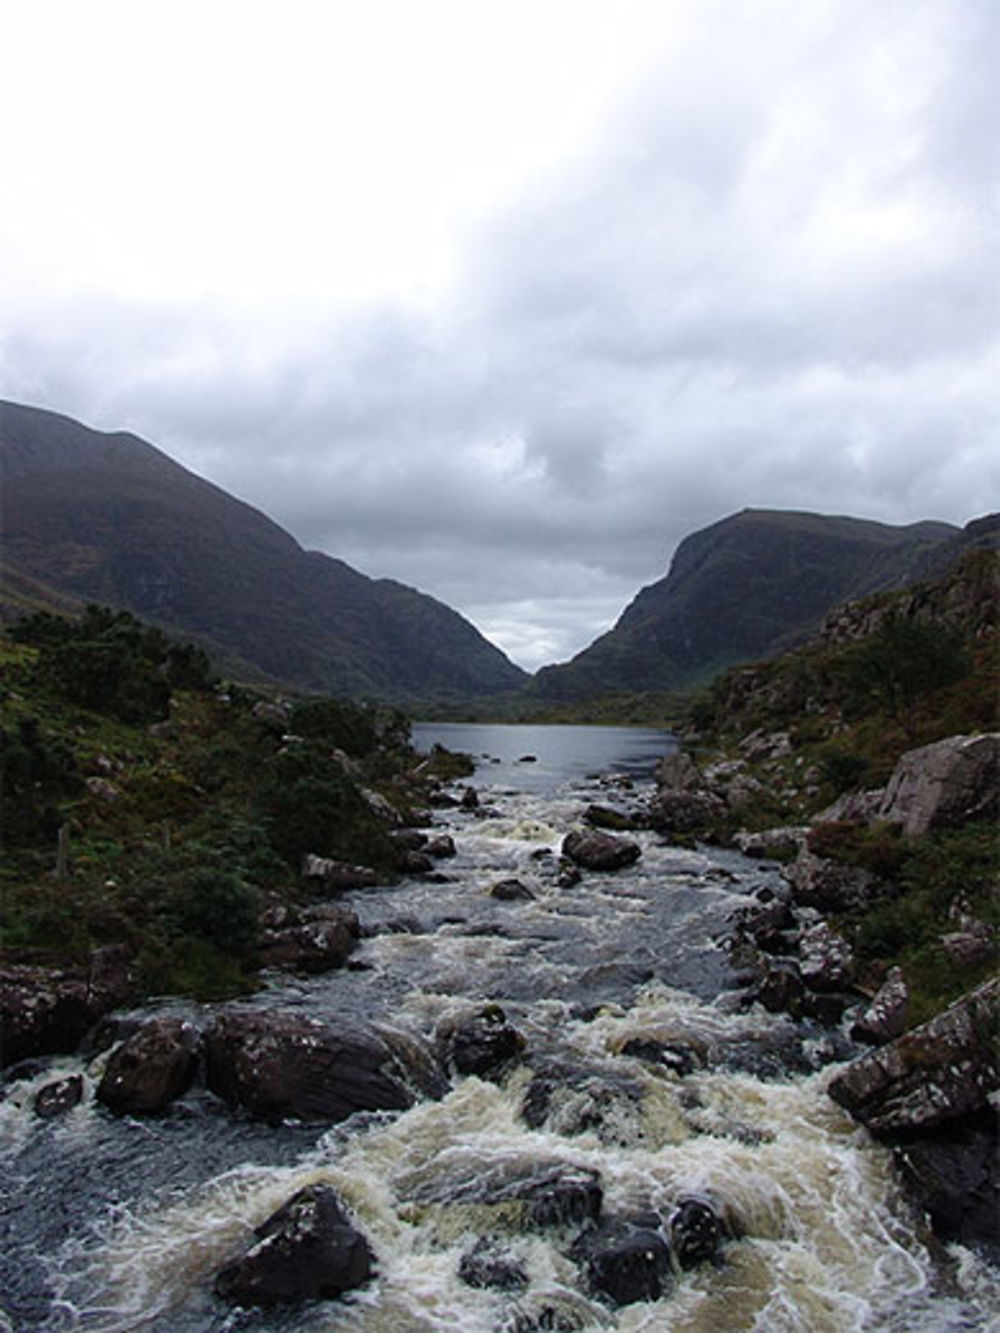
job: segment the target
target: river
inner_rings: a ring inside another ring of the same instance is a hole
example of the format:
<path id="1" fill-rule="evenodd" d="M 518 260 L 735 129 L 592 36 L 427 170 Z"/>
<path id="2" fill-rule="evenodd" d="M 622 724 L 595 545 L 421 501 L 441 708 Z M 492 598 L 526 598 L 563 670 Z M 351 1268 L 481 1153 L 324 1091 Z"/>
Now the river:
<path id="1" fill-rule="evenodd" d="M 425 726 L 414 729 L 424 750 L 437 740 L 475 755 L 479 809 L 448 808 L 435 814 L 434 831 L 453 835 L 458 854 L 441 865 L 444 877 L 347 895 L 365 935 L 350 968 L 306 980 L 276 974 L 251 1002 L 341 1019 L 351 1015 L 423 1035 L 474 1006 L 497 1003 L 526 1040 L 525 1060 L 501 1081 L 457 1077 L 447 1095 L 403 1112 L 360 1115 L 332 1128 L 289 1123 L 275 1128 L 233 1115 L 198 1087 L 156 1119 L 113 1118 L 92 1100 L 103 1059 L 60 1058 L 0 1104 L 4 1220 L 0 1244 L 0 1330 L 179 1333 L 354 1333 L 515 1333 L 535 1329 L 750 1333 L 943 1333 L 1000 1328 L 998 1275 L 962 1249 L 936 1247 L 897 1189 L 891 1157 L 826 1096 L 825 1084 L 849 1048 L 843 1035 L 743 1006 L 727 955 L 717 942 L 732 911 L 780 872 L 723 851 L 672 848 L 651 832 L 632 833 L 643 849 L 636 865 L 563 888 L 557 875 L 559 845 L 588 804 L 637 800 L 671 739 L 660 731 L 616 728 Z M 680 1273 L 664 1298 L 613 1308 L 586 1290 L 565 1229 L 536 1226 L 469 1202 L 468 1182 L 498 1172 L 550 1171 L 553 1165 L 598 1173 L 605 1215 L 670 1214 L 685 1196 L 709 1199 L 728 1230 L 719 1261 Z M 212 1296 L 212 1274 L 247 1242 L 250 1230 L 300 1187 L 319 1180 L 335 1186 L 377 1254 L 377 1279 L 347 1299 L 266 1315 L 228 1310 Z M 515 1292 L 470 1286 L 458 1276 L 463 1256 L 483 1230 L 497 1230 L 526 1279 Z M 29 1108 L 36 1086 L 75 1071 L 85 1072 L 89 1096 L 60 1120 L 38 1121 Z M 533 1069 L 577 1071 L 541 1123 L 524 1116 Z M 508 902 L 489 895 L 490 885 L 513 876 L 533 897 Z M 170 1000 L 142 1012 L 183 1012 L 204 1024 L 209 1011 Z M 680 1063 L 649 1058 L 655 1050 L 688 1053 Z"/>

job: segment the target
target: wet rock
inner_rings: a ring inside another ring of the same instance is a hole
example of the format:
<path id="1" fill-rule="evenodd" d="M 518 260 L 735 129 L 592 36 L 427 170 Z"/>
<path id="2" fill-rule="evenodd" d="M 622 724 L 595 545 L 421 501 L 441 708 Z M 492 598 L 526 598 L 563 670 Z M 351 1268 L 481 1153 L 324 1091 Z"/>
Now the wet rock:
<path id="1" fill-rule="evenodd" d="M 552 1063 L 537 1071 L 526 1089 L 521 1108 L 522 1118 L 531 1129 L 544 1127 L 568 1137 L 590 1132 L 596 1133 L 601 1142 L 608 1144 L 632 1144 L 642 1137 L 640 1119 L 642 1099 L 642 1087 L 621 1070 L 580 1068 L 566 1064 Z"/>
<path id="2" fill-rule="evenodd" d="M 352 1225 L 333 1188 L 315 1184 L 298 1192 L 256 1230 L 257 1243 L 243 1256 L 220 1270 L 215 1282 L 215 1293 L 230 1304 L 246 1307 L 267 1307 L 304 1301 L 335 1298 L 372 1280 L 375 1260 L 366 1237 Z"/>
<path id="3" fill-rule="evenodd" d="M 882 820 L 900 824 L 906 836 L 920 836 L 938 828 L 959 825 L 974 819 L 995 818 L 1000 814 L 1000 733 L 975 736 L 955 736 L 907 752 L 901 756 L 887 786 L 878 816 Z"/>
<path id="4" fill-rule="evenodd" d="M 536 896 L 522 881 L 516 878 L 507 878 L 493 884 L 490 889 L 490 896 L 501 901 L 534 901 Z"/>
<path id="5" fill-rule="evenodd" d="M 357 915 L 348 909 L 336 908 L 319 919 L 283 929 L 264 931 L 258 946 L 258 959 L 262 967 L 282 968 L 311 973 L 319 973 L 342 966 L 357 944 L 360 932 Z"/>
<path id="6" fill-rule="evenodd" d="M 767 901 L 758 899 L 741 908 L 736 916 L 737 934 L 750 939 L 757 948 L 770 953 L 788 953 L 790 945 L 786 934 L 794 925 L 795 920 L 790 906 L 787 901 L 773 896 Z"/>
<path id="7" fill-rule="evenodd" d="M 118 1115 L 156 1114 L 190 1088 L 196 1072 L 201 1036 L 193 1025 L 180 1018 L 160 1017 L 149 1021 L 113 1051 L 97 1090 L 97 1100 Z"/>
<path id="8" fill-rule="evenodd" d="M 566 889 L 574 887 L 582 881 L 582 873 L 578 866 L 565 859 L 560 859 L 556 883 L 558 887 Z"/>
<path id="9" fill-rule="evenodd" d="M 584 812 L 583 818 L 591 827 L 617 832 L 627 831 L 636 827 L 636 821 L 633 816 L 623 811 L 603 805 L 591 804 Z"/>
<path id="10" fill-rule="evenodd" d="M 689 1269 L 703 1263 L 714 1262 L 717 1258 L 725 1233 L 724 1225 L 718 1213 L 708 1200 L 700 1197 L 690 1196 L 680 1200 L 669 1221 L 670 1245 L 681 1269 Z"/>
<path id="11" fill-rule="evenodd" d="M 356 1027 L 344 1032 L 290 1011 L 223 1010 L 205 1033 L 206 1081 L 210 1090 L 231 1106 L 276 1123 L 286 1118 L 338 1122 L 361 1110 L 403 1110 L 415 1102 L 411 1081 L 420 1087 L 414 1067 L 379 1034 Z"/>
<path id="12" fill-rule="evenodd" d="M 509 1023 L 503 1010 L 498 1005 L 489 1005 L 475 1014 L 466 1016 L 445 1027 L 439 1034 L 447 1062 L 459 1074 L 498 1079 L 525 1048 L 525 1041 L 522 1035 Z"/>
<path id="13" fill-rule="evenodd" d="M 583 868 L 599 871 L 613 871 L 632 864 L 641 856 L 641 849 L 634 841 L 596 830 L 574 830 L 565 836 L 560 850 L 563 856 Z"/>
<path id="14" fill-rule="evenodd" d="M 672 1284 L 672 1268 L 669 1246 L 659 1231 L 650 1226 L 637 1225 L 626 1220 L 609 1220 L 600 1226 L 584 1232 L 570 1249 L 571 1257 L 581 1266 L 590 1289 L 616 1306 L 623 1306 L 642 1301 L 656 1301 L 668 1292 Z"/>
<path id="15" fill-rule="evenodd" d="M 474 810 L 478 808 L 479 804 L 479 798 L 478 793 L 475 788 L 468 786 L 463 791 L 460 800 L 460 805 L 463 810 Z"/>
<path id="16" fill-rule="evenodd" d="M 997 1048 L 997 1034 L 1000 1029 L 1000 981 L 992 979 L 966 995 L 942 1013 L 881 1047 L 852 1062 L 829 1083 L 829 1095 L 878 1136 L 901 1138 L 924 1135 L 986 1108 L 988 1097 L 1000 1087 L 1000 1055 Z"/>
<path id="17" fill-rule="evenodd" d="M 806 987 L 815 991 L 837 991 L 849 986 L 854 979 L 855 965 L 853 952 L 847 941 L 829 926 L 827 922 L 820 920 L 802 930 L 799 940 L 799 960 L 801 977 Z"/>
<path id="18" fill-rule="evenodd" d="M 389 836 L 395 846 L 408 850 L 419 850 L 425 847 L 429 840 L 428 835 L 422 831 L 414 828 L 405 828 L 392 831 Z"/>
<path id="19" fill-rule="evenodd" d="M 429 840 L 423 850 L 427 856 L 437 859 L 453 858 L 456 854 L 456 848 L 453 838 L 449 835 L 440 835 Z"/>
<path id="20" fill-rule="evenodd" d="M 460 1279 L 470 1286 L 477 1288 L 491 1288 L 506 1292 L 517 1292 L 525 1290 L 529 1284 L 528 1274 L 523 1264 L 495 1237 L 485 1236 L 480 1238 L 472 1249 L 462 1256 L 458 1270 Z"/>
<path id="21" fill-rule="evenodd" d="M 374 871 L 369 868 L 318 856 L 310 853 L 303 858 L 302 877 L 313 882 L 313 887 L 328 894 L 350 891 L 355 889 L 373 887 L 377 884 L 377 877 Z"/>
<path id="22" fill-rule="evenodd" d="M 434 871 L 434 861 L 425 851 L 404 849 L 400 856 L 399 867 L 402 873 L 414 876 L 421 876 L 426 875 Z"/>
<path id="23" fill-rule="evenodd" d="M 648 1039 L 634 1038 L 624 1043 L 620 1050 L 621 1054 L 669 1069 L 681 1076 L 687 1076 L 702 1066 L 703 1061 L 698 1051 L 693 1047 L 676 1043 L 666 1043 Z"/>
<path id="24" fill-rule="evenodd" d="M 35 1114 L 42 1119 L 51 1119 L 64 1114 L 79 1104 L 83 1100 L 84 1085 L 83 1076 L 76 1074 L 43 1086 L 36 1094 L 33 1103 Z"/>
<path id="25" fill-rule="evenodd" d="M 855 1039 L 881 1046 L 905 1032 L 909 1003 L 909 993 L 904 974 L 900 968 L 893 967 L 875 995 L 854 1020 L 850 1033 Z"/>
<path id="26" fill-rule="evenodd" d="M 772 1013 L 788 1012 L 796 1017 L 801 1011 L 801 1003 L 805 988 L 797 962 L 790 959 L 766 960 L 762 977 L 750 993 L 750 998 L 756 1000 Z"/>
<path id="27" fill-rule="evenodd" d="M 908 1191 L 918 1205 L 929 1217 L 935 1233 L 946 1242 L 956 1241 L 979 1252 L 993 1263 L 1000 1263 L 1000 1157 L 997 1152 L 998 1126 L 995 1117 L 984 1117 L 983 1122 L 961 1127 L 948 1134 L 920 1140 L 896 1149 L 895 1157 Z"/>
<path id="28" fill-rule="evenodd" d="M 87 967 L 51 968 L 17 964 L 0 967 L 0 1064 L 7 1067 L 31 1056 L 72 1052 L 87 1032 L 100 1018 L 131 997 L 133 986 L 128 952 L 116 945 L 93 950 Z"/>
<path id="29" fill-rule="evenodd" d="M 406 1197 L 413 1202 L 446 1205 L 450 1211 L 473 1204 L 478 1224 L 482 1224 L 483 1209 L 495 1210 L 492 1229 L 526 1231 L 538 1228 L 577 1226 L 595 1220 L 600 1214 L 604 1195 L 597 1170 L 550 1158 L 509 1159 L 485 1168 L 479 1160 L 465 1166 L 453 1161 L 446 1177 L 420 1181 L 413 1185 Z"/>

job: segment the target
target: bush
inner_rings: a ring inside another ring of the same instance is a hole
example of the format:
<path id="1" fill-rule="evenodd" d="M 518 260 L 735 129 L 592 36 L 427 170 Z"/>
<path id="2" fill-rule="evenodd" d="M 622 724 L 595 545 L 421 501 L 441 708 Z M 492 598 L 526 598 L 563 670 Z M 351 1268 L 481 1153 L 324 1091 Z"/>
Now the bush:
<path id="1" fill-rule="evenodd" d="M 253 946 L 257 938 L 259 906 L 258 894 L 238 874 L 217 866 L 204 866 L 188 872 L 169 885 L 160 907 L 160 914 L 172 933 L 205 941 L 229 953 L 242 953 Z"/>

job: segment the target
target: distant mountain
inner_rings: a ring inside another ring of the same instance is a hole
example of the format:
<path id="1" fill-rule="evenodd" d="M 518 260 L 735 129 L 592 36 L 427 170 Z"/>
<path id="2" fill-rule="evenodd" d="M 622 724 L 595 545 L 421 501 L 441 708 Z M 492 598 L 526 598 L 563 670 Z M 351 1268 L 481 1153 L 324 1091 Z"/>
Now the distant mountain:
<path id="1" fill-rule="evenodd" d="M 797 644 L 814 632 L 832 607 L 865 594 L 898 587 L 925 573 L 950 551 L 952 559 L 961 545 L 962 531 L 949 524 L 930 521 L 899 527 L 864 520 L 796 512 L 746 509 L 683 539 L 665 577 L 641 590 L 611 630 L 565 664 L 545 668 L 536 675 L 532 690 L 548 701 L 572 700 L 612 692 L 653 692 L 687 688 L 703 683 L 729 665 L 766 657 Z"/>
<path id="2" fill-rule="evenodd" d="M 96 601 L 123 608 L 205 645 L 223 671 L 286 683 L 304 690 L 398 701 L 482 697 L 517 689 L 529 678 L 459 614 L 436 600 L 394 580 L 368 578 L 338 559 L 304 548 L 265 515 L 180 466 L 149 443 L 129 434 L 97 432 L 63 415 L 0 401 L 0 479 L 3 513 L 0 535 L 1 602 L 8 610 Z"/>

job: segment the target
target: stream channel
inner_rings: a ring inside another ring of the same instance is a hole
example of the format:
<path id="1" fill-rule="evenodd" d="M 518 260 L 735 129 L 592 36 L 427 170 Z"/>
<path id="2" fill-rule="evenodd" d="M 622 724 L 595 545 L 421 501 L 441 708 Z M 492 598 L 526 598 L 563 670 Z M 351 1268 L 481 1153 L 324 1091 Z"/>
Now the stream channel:
<path id="1" fill-rule="evenodd" d="M 425 750 L 436 740 L 476 757 L 479 808 L 435 810 L 433 832 L 452 834 L 458 854 L 440 863 L 441 881 L 417 880 L 343 896 L 362 920 L 363 938 L 348 968 L 305 980 L 275 973 L 246 1004 L 391 1027 L 426 1040 L 450 1020 L 495 1003 L 526 1039 L 522 1058 L 502 1078 L 454 1077 L 447 1095 L 396 1113 L 361 1113 L 334 1127 L 290 1122 L 274 1127 L 232 1112 L 198 1086 L 157 1118 L 114 1118 L 92 1098 L 104 1059 L 59 1058 L 0 1105 L 0 1331 L 185 1333 L 349 1333 L 530 1333 L 535 1329 L 783 1333 L 927 1333 L 1000 1328 L 998 1274 L 964 1250 L 937 1246 L 898 1190 L 891 1157 L 826 1096 L 825 1083 L 853 1048 L 844 1035 L 741 1004 L 738 977 L 718 939 L 746 896 L 780 880 L 780 870 L 719 849 L 679 849 L 652 832 L 629 833 L 643 848 L 636 864 L 612 873 L 586 872 L 573 888 L 558 883 L 559 847 L 588 805 L 638 802 L 671 738 L 660 731 L 619 728 L 432 726 L 415 727 L 414 742 Z M 658 1216 L 664 1229 L 684 1198 L 709 1201 L 726 1230 L 716 1260 L 674 1272 L 662 1297 L 616 1307 L 592 1291 L 569 1250 L 583 1223 L 528 1223 L 523 1209 L 477 1202 L 469 1183 L 492 1176 L 548 1179 L 555 1167 L 600 1181 L 602 1217 Z M 230 1309 L 212 1294 L 215 1271 L 246 1247 L 256 1226 L 297 1190 L 315 1181 L 333 1185 L 377 1256 L 377 1278 L 345 1298 L 268 1314 Z M 508 1290 L 471 1285 L 458 1274 L 464 1256 L 488 1233 L 519 1277 Z M 39 1121 L 30 1109 L 36 1087 L 79 1070 L 87 1076 L 84 1102 L 56 1121 Z M 525 1115 L 533 1074 L 561 1070 L 543 1118 Z M 166 1000 L 141 1012 L 182 1014 L 206 1025 L 210 1009 Z M 514 876 L 533 897 L 510 902 L 490 896 L 491 885 Z"/>

